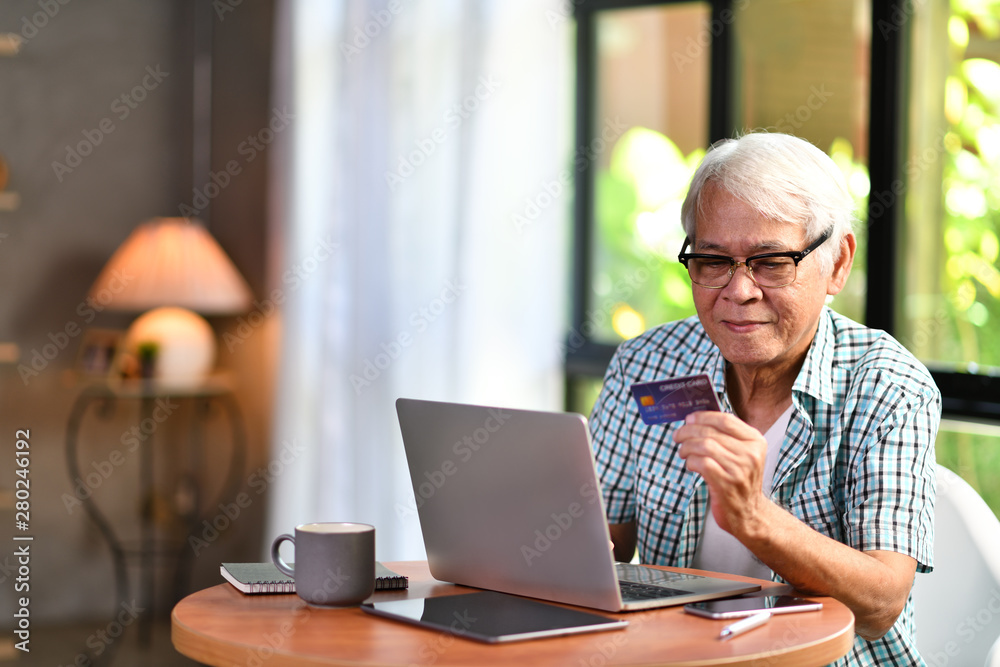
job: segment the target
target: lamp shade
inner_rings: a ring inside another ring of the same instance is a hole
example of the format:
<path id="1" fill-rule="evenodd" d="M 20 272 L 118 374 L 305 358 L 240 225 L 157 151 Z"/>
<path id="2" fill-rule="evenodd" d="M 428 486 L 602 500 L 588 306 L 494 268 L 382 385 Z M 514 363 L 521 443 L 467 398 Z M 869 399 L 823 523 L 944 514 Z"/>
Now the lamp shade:
<path id="1" fill-rule="evenodd" d="M 90 289 L 90 297 L 97 300 L 108 309 L 128 311 L 141 311 L 164 306 L 182 307 L 204 314 L 230 314 L 246 311 L 253 297 L 249 287 L 229 258 L 203 225 L 187 218 L 156 218 L 137 227 L 112 256 Z"/>

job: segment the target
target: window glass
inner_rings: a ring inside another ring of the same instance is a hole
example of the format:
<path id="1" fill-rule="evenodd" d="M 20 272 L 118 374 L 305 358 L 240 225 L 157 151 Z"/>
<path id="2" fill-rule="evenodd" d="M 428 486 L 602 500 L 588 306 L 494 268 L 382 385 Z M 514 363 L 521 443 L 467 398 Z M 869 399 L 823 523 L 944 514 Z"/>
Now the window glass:
<path id="1" fill-rule="evenodd" d="M 708 2 L 694 2 L 662 6 L 600 11 L 595 16 L 596 64 L 594 136 L 614 136 L 594 163 L 593 241 L 592 269 L 585 320 L 595 340 L 615 343 L 638 334 L 656 324 L 694 314 L 686 270 L 675 260 L 685 237 L 679 222 L 679 209 L 694 167 L 700 160 L 708 139 L 708 91 L 712 24 Z"/>
<path id="2" fill-rule="evenodd" d="M 866 225 L 869 184 L 867 170 L 871 25 L 870 0 L 819 3 L 789 2 L 785 0 L 755 0 L 751 2 L 735 2 L 733 80 L 736 94 L 735 133 L 764 129 L 792 134 L 807 140 L 831 155 L 841 168 L 856 202 L 858 249 L 849 281 L 840 295 L 834 298 L 830 306 L 857 321 L 864 321 L 866 279 Z"/>
<path id="3" fill-rule="evenodd" d="M 578 376 L 569 380 L 567 388 L 567 410 L 589 417 L 603 385 L 603 379 L 599 377 Z"/>
<path id="4" fill-rule="evenodd" d="M 584 326 L 597 342 L 618 343 L 655 325 L 694 314 L 689 275 L 675 259 L 685 237 L 678 214 L 690 179 L 708 144 L 708 103 L 711 39 L 723 26 L 712 18 L 708 3 L 685 3 L 604 11 L 595 14 L 596 62 L 594 136 L 607 136 L 606 128 L 617 130 L 594 164 L 593 244 Z M 863 320 L 866 260 L 864 223 L 869 189 L 867 163 L 868 74 L 871 32 L 869 0 L 829 3 L 789 3 L 782 0 L 735 1 L 728 28 L 733 29 L 734 133 L 763 129 L 786 132 L 805 138 L 832 155 L 841 167 L 857 200 L 859 249 L 849 283 L 831 306 L 858 321 Z"/>
<path id="5" fill-rule="evenodd" d="M 1000 426 L 972 422 L 943 419 L 936 446 L 937 461 L 958 474 L 970 484 L 983 498 L 995 514 L 1000 512 L 1000 477 L 995 472 L 1000 469 Z"/>
<path id="6" fill-rule="evenodd" d="M 900 340 L 928 365 L 974 372 L 1000 365 L 1000 270 L 1000 189 L 1000 13 L 1000 5 L 956 0 L 950 3 L 929 3 L 918 11 L 912 21 L 909 85 L 910 91 L 908 146 L 905 164 L 905 221 L 901 237 L 901 295 Z"/>

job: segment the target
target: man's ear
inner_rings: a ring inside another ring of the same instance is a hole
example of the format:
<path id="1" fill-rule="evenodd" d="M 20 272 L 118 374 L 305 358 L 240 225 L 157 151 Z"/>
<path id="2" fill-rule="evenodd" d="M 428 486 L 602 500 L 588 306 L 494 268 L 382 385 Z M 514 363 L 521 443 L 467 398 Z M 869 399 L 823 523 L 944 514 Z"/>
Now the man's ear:
<path id="1" fill-rule="evenodd" d="M 835 261 L 832 274 L 828 284 L 827 294 L 831 295 L 836 295 L 842 290 L 846 282 L 852 267 L 857 244 L 855 235 L 851 232 L 846 235 L 841 241 L 840 254 L 839 258 Z"/>

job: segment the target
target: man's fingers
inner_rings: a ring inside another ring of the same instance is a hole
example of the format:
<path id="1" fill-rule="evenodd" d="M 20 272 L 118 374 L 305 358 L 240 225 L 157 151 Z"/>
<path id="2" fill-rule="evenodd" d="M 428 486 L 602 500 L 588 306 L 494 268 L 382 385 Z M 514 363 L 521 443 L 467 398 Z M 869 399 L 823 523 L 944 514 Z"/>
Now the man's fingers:
<path id="1" fill-rule="evenodd" d="M 741 439 L 750 439 L 760 436 L 759 431 L 732 414 L 706 410 L 689 413 L 685 419 L 685 425 L 698 425 L 713 428 L 733 437 Z"/>
<path id="2" fill-rule="evenodd" d="M 703 477 L 710 487 L 720 484 L 732 484 L 737 478 L 737 470 L 721 462 L 717 458 L 710 455 L 698 453 L 693 453 L 685 457 L 685 466 L 689 471 L 697 473 Z"/>

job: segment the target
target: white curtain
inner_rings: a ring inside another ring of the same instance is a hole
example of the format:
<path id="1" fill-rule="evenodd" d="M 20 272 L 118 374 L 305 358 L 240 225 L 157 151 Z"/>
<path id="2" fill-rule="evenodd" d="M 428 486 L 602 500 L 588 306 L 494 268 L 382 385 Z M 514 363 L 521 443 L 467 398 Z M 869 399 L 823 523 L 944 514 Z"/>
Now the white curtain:
<path id="1" fill-rule="evenodd" d="M 558 410 L 563 404 L 561 341 L 566 332 L 572 153 L 572 23 L 563 0 L 381 0 L 285 0 L 278 3 L 275 72 L 275 106 L 293 115 L 289 131 L 278 134 L 272 154 L 273 294 L 281 299 L 281 350 L 273 437 L 268 540 L 302 522 L 352 520 L 375 524 L 379 560 L 421 559 L 424 554 L 393 403 L 400 396 Z"/>

